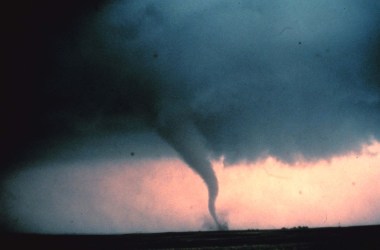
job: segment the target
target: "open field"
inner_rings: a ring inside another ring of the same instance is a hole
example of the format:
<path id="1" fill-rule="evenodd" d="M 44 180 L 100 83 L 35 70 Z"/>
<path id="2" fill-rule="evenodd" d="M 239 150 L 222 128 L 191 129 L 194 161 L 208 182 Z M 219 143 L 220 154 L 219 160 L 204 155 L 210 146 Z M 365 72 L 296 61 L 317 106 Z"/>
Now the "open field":
<path id="1" fill-rule="evenodd" d="M 30 249 L 174 249 L 184 248 L 189 249 L 349 249 L 380 249 L 380 226 L 358 226 L 354 227 L 324 228 L 315 228 L 311 229 L 303 228 L 272 230 L 217 231 L 213 232 L 190 232 L 168 233 L 138 234 L 114 235 L 50 235 L 28 234 L 1 234 L 1 241 L 3 245 L 10 246 L 9 249 L 25 249 L 25 245 Z"/>

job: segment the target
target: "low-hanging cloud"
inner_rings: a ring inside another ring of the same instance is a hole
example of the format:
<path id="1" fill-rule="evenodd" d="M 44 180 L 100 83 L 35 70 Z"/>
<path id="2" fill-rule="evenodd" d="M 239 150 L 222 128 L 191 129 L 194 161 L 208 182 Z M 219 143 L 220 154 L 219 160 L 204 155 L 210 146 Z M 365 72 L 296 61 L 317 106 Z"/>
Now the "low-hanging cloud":
<path id="1" fill-rule="evenodd" d="M 264 155 L 271 155 L 285 162 L 295 161 L 300 156 L 309 159 L 328 157 L 357 149 L 372 138 L 379 138 L 379 92 L 376 88 L 377 80 L 371 57 L 377 46 L 378 27 L 377 4 L 371 2 L 359 3 L 349 1 L 306 3 L 299 1 L 274 2 L 270 1 L 194 1 L 187 3 L 172 1 L 117 1 L 105 8 L 92 18 L 90 23 L 76 39 L 74 49 L 68 46 L 63 64 L 72 66 L 58 82 L 61 97 L 80 102 L 79 107 L 72 101 L 73 109 L 69 111 L 66 105 L 62 109 L 71 115 L 74 122 L 83 116 L 128 124 L 129 120 L 140 118 L 149 126 L 154 128 L 175 126 L 180 122 L 191 124 L 202 136 L 214 157 L 224 156 L 226 163 L 232 163 L 243 160 L 254 160 Z"/>
<path id="2" fill-rule="evenodd" d="M 256 160 L 270 155 L 283 162 L 292 163 L 301 160 L 315 160 L 331 157 L 360 149 L 362 145 L 380 139 L 380 113 L 379 64 L 374 55 L 379 52 L 379 4 L 375 1 L 320 1 L 316 2 L 294 1 L 140 1 L 114 1 L 83 19 L 74 32 L 61 36 L 57 44 L 56 65 L 42 89 L 41 96 L 48 101 L 44 118 L 49 125 L 78 134 L 94 134 L 119 132 L 134 133 L 146 130 L 155 132 L 176 150 L 186 163 L 205 180 L 209 191 L 209 209 L 216 222 L 223 228 L 215 213 L 214 203 L 218 192 L 218 184 L 209 160 L 223 158 L 226 164 Z"/>

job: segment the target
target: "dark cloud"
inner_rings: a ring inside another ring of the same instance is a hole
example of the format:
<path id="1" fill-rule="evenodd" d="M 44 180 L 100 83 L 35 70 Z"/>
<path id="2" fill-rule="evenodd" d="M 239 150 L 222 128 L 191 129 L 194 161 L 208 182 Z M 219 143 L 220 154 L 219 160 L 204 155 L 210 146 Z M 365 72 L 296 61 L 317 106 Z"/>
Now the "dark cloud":
<path id="1" fill-rule="evenodd" d="M 69 69 L 58 68 L 64 75 L 50 88 L 56 98 L 57 93 L 63 110 L 57 115 L 67 114 L 71 121 L 99 118 L 107 125 L 113 121 L 121 124 L 121 128 L 137 117 L 152 127 L 168 126 L 180 120 L 192 123 L 201 134 L 215 157 L 224 156 L 228 163 L 244 160 L 255 160 L 262 155 L 272 155 L 286 162 L 293 162 L 300 156 L 310 159 L 329 157 L 357 149 L 372 137 L 378 138 L 379 92 L 372 87 L 368 79 L 377 81 L 377 69 L 373 73 L 368 70 L 371 55 L 377 45 L 378 21 L 375 4 L 352 3 L 347 7 L 340 2 L 300 3 L 292 1 L 282 3 L 272 9 L 274 3 L 258 1 L 244 1 L 240 4 L 221 1 L 193 2 L 180 7 L 176 2 L 150 2 L 126 1 L 112 4 L 90 19 L 89 24 L 74 42 L 74 48 L 66 46 L 64 65 L 70 65 Z"/>
<path id="2" fill-rule="evenodd" d="M 70 142 L 67 138 L 78 138 L 119 133 L 133 134 L 145 131 L 156 132 L 205 180 L 209 189 L 211 214 L 217 193 L 217 182 L 208 159 L 223 157 L 227 164 L 243 161 L 252 161 L 270 155 L 289 164 L 301 159 L 310 160 L 326 158 L 360 149 L 361 145 L 380 138 L 380 117 L 379 64 L 374 54 L 379 53 L 379 3 L 369 1 L 320 1 L 316 2 L 290 1 L 113 1 L 80 15 L 66 26 L 44 30 L 37 42 L 45 41 L 42 46 L 26 45 L 23 50 L 39 48 L 44 53 L 28 52 L 31 58 L 38 57 L 38 67 L 24 62 L 13 68 L 15 74 L 37 70 L 42 71 L 29 82 L 26 76 L 16 77 L 17 85 L 12 92 L 23 104 L 15 108 L 24 118 L 14 118 L 17 127 L 10 129 L 9 143 L 15 135 L 29 143 L 17 143 L 10 151 L 20 159 L 31 145 L 38 145 L 42 152 L 50 145 Z M 149 138 L 135 144 L 150 144 Z M 24 56 L 19 52 L 17 59 L 22 60 Z M 23 91 L 31 92 L 32 98 Z"/>

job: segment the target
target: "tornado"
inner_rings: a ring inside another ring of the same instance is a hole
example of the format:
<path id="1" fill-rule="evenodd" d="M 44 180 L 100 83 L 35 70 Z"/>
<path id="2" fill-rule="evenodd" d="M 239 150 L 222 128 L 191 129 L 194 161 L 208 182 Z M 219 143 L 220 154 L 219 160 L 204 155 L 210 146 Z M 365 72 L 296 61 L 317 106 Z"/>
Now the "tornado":
<path id="1" fill-rule="evenodd" d="M 216 211 L 215 203 L 218 195 L 218 181 L 209 159 L 208 152 L 204 139 L 192 121 L 182 117 L 174 120 L 170 119 L 164 122 L 161 121 L 158 127 L 158 133 L 167 143 L 173 147 L 187 165 L 199 175 L 206 184 L 208 191 L 208 210 L 218 230 L 228 230 L 228 227 L 226 223 L 222 223 L 218 217 Z"/>

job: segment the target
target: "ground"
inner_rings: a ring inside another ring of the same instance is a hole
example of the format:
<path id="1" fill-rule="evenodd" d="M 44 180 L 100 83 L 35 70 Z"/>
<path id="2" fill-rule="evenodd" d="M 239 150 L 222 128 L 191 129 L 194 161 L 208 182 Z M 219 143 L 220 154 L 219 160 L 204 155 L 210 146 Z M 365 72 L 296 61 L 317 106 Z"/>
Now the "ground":
<path id="1" fill-rule="evenodd" d="M 3 244 L 7 246 L 13 246 L 12 249 L 20 249 L 26 246 L 31 249 L 349 249 L 380 249 L 380 241 L 377 239 L 380 234 L 380 226 L 358 226 L 354 227 L 318 228 L 311 229 L 303 227 L 289 229 L 271 230 L 218 231 L 212 232 L 191 232 L 169 233 L 139 234 L 115 235 L 46 235 L 28 234 L 6 233 L 2 234 L 0 239 Z"/>

